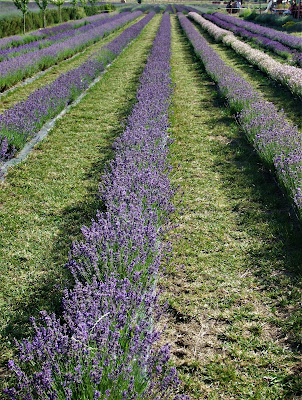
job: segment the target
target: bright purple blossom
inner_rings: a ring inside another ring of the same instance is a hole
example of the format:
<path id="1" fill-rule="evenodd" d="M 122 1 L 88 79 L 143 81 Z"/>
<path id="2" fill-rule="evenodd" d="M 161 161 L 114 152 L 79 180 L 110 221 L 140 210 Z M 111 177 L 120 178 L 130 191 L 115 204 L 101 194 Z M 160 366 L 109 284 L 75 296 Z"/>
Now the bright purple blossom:
<path id="1" fill-rule="evenodd" d="M 86 89 L 93 79 L 95 79 L 104 69 L 107 64 L 119 54 L 122 50 L 133 38 L 137 36 L 142 29 L 150 20 L 154 14 L 150 13 L 140 21 L 127 29 L 115 39 L 92 56 L 77 68 L 62 75 L 53 82 L 36 90 L 25 100 L 21 101 L 0 115 L 0 131 L 3 138 L 11 138 L 8 146 L 7 139 L 0 141 L 1 156 L 0 161 L 12 157 L 14 153 L 14 146 L 20 149 L 25 142 L 37 133 L 46 120 L 56 115 L 79 94 Z"/>
<path id="2" fill-rule="evenodd" d="M 95 26 L 87 31 L 73 37 L 67 39 L 61 43 L 60 42 L 52 44 L 48 47 L 17 56 L 1 62 L 0 65 L 0 90 L 3 90 L 11 86 L 24 78 L 32 75 L 36 72 L 44 69 L 63 59 L 67 58 L 80 51 L 84 48 L 100 39 L 106 34 L 116 29 L 126 23 L 136 18 L 143 13 L 138 11 L 131 14 L 131 13 L 120 14 L 115 17 L 111 18 L 104 24 L 100 21 L 100 26 Z"/>
<path id="3" fill-rule="evenodd" d="M 271 28 L 261 26 L 261 25 L 251 22 L 242 20 L 231 16 L 219 13 L 215 13 L 216 16 L 225 21 L 230 22 L 236 25 L 252 32 L 269 38 L 275 41 L 277 41 L 293 49 L 302 50 L 302 43 L 301 38 L 287 34 L 283 32 L 278 31 Z"/>
<path id="4" fill-rule="evenodd" d="M 12 360 L 9 365 L 17 379 L 17 386 L 7 391 L 12 399 L 78 399 L 86 397 L 97 399 L 123 400 L 127 399 L 188 400 L 187 396 L 176 394 L 179 383 L 176 370 L 168 366 L 169 349 L 167 345 L 158 351 L 151 349 L 160 334 L 154 330 L 154 322 L 157 318 L 159 309 L 155 284 L 163 251 L 161 240 L 162 225 L 168 213 L 172 211 L 171 198 L 174 192 L 168 179 L 170 168 L 167 158 L 169 145 L 168 124 L 170 99 L 173 89 L 170 76 L 170 17 L 165 14 L 140 81 L 136 104 L 128 120 L 126 129 L 114 145 L 116 155 L 105 171 L 100 186 L 100 196 L 107 212 L 99 212 L 90 227 L 83 227 L 83 242 L 73 244 L 68 265 L 76 280 L 74 288 L 65 291 L 63 299 L 63 314 L 61 319 L 42 311 L 40 321 L 32 320 L 36 335 L 30 340 L 25 340 L 19 344 L 19 365 Z M 111 52 L 118 48 L 116 44 L 111 46 Z"/>
<path id="5" fill-rule="evenodd" d="M 183 14 L 179 13 L 179 20 L 182 27 L 193 46 L 196 53 L 201 59 L 207 72 L 218 85 L 220 92 L 227 100 L 233 111 L 237 113 L 237 118 L 249 139 L 257 150 L 260 156 L 278 176 L 279 180 L 296 206 L 301 217 L 302 214 L 302 198 L 301 194 L 302 182 L 302 135 L 298 128 L 288 121 L 284 112 L 280 111 L 271 103 L 264 100 L 260 93 L 253 89 L 251 85 L 241 77 L 230 67 L 226 65 L 215 51 L 209 46 L 207 42 L 188 19 Z"/>
<path id="6" fill-rule="evenodd" d="M 234 23 L 219 17 L 223 14 L 216 13 L 212 14 L 202 14 L 203 17 L 209 20 L 222 28 L 227 29 L 234 33 L 234 34 L 253 41 L 263 47 L 271 50 L 280 55 L 290 59 L 295 60 L 298 64 L 299 57 L 299 53 L 295 50 L 277 41 L 262 35 L 259 33 L 254 33 L 248 30 L 243 27 L 235 25 Z M 234 17 L 230 17 L 231 19 Z"/>

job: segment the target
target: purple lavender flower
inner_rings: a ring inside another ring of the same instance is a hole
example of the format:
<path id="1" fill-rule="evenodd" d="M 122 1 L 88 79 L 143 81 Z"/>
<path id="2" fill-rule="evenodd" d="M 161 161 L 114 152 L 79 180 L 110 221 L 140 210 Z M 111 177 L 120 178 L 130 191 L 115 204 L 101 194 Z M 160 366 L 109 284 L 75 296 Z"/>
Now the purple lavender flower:
<path id="1" fill-rule="evenodd" d="M 92 80 L 96 78 L 104 69 L 107 64 L 119 54 L 122 50 L 132 39 L 138 35 L 141 30 L 150 20 L 154 14 L 150 13 L 140 21 L 131 27 L 127 28 L 124 32 L 98 52 L 93 55 L 85 62 L 77 68 L 62 75 L 52 83 L 36 90 L 27 99 L 20 102 L 4 112 L 0 117 L 0 127 L 1 137 L 11 138 L 9 145 L 7 139 L 3 139 L 0 143 L 1 155 L 0 161 L 2 161 L 13 156 L 15 149 L 19 150 L 24 144 L 29 139 L 37 133 L 45 121 L 57 114 L 80 93 L 86 89 Z"/>
<path id="2" fill-rule="evenodd" d="M 283 32 L 277 31 L 271 28 L 264 27 L 258 24 L 246 21 L 241 20 L 232 16 L 219 13 L 215 13 L 216 16 L 225 21 L 230 22 L 251 32 L 265 36 L 275 41 L 277 41 L 293 49 L 302 50 L 302 43 L 301 38 L 290 35 Z"/>
<path id="3" fill-rule="evenodd" d="M 169 149 L 168 123 L 170 99 L 172 88 L 170 73 L 170 14 L 165 14 L 140 81 L 136 104 L 127 122 L 127 127 L 115 144 L 116 155 L 105 171 L 100 186 L 100 196 L 106 207 L 106 212 L 99 212 L 90 227 L 82 227 L 83 241 L 79 243 L 75 242 L 70 253 L 68 266 L 76 280 L 74 288 L 65 291 L 62 304 L 63 312 L 62 318 L 42 312 L 40 321 L 32 320 L 36 335 L 30 340 L 25 340 L 19 344 L 19 364 L 12 361 L 8 364 L 17 377 L 17 387 L 5 391 L 13 399 L 71 399 L 88 397 L 115 400 L 136 399 L 187 400 L 188 396 L 174 395 L 180 383 L 175 369 L 168 366 L 169 354 L 168 345 L 156 352 L 151 348 L 160 335 L 155 331 L 153 322 L 158 316 L 158 297 L 155 286 L 163 250 L 161 239 L 162 225 L 168 213 L 172 211 L 171 198 L 174 192 L 168 179 L 170 168 L 167 158 Z M 106 47 L 113 53 L 120 51 L 119 41 L 114 41 Z"/>
<path id="4" fill-rule="evenodd" d="M 237 22 L 237 26 L 234 22 L 231 22 L 233 17 L 229 17 L 230 21 L 228 19 L 228 15 L 227 18 L 219 18 L 223 14 L 215 13 L 213 14 L 202 14 L 203 17 L 209 20 L 219 26 L 225 29 L 229 30 L 235 34 L 253 41 L 265 48 L 267 48 L 273 51 L 281 56 L 286 58 L 290 60 L 295 60 L 298 64 L 299 57 L 299 53 L 295 50 L 277 41 L 267 37 L 259 33 L 254 33 L 242 27 Z"/>
<path id="5" fill-rule="evenodd" d="M 131 14 L 131 13 L 120 14 L 115 17 L 110 18 L 107 22 L 103 24 L 103 21 L 100 21 L 87 31 L 72 37 L 70 37 L 61 43 L 59 42 L 51 44 L 50 46 L 11 58 L 0 63 L 0 91 L 10 87 L 20 80 L 48 67 L 63 59 L 68 58 L 94 42 L 101 39 L 106 34 L 116 29 L 126 23 L 136 18 L 143 13 L 138 11 Z"/>
<path id="6" fill-rule="evenodd" d="M 218 85 L 220 92 L 227 100 L 232 110 L 237 114 L 238 120 L 249 139 L 257 150 L 260 156 L 270 167 L 276 174 L 285 190 L 293 201 L 297 208 L 300 216 L 302 216 L 302 200 L 301 196 L 302 180 L 302 135 L 298 128 L 288 121 L 283 111 L 279 112 L 273 104 L 264 100 L 260 93 L 253 89 L 250 84 L 243 79 L 231 68 L 226 65 L 215 51 L 208 45 L 206 40 L 199 34 L 192 24 L 183 14 L 179 13 L 178 16 L 181 25 L 193 46 L 196 53 L 201 59 L 207 72 Z"/>

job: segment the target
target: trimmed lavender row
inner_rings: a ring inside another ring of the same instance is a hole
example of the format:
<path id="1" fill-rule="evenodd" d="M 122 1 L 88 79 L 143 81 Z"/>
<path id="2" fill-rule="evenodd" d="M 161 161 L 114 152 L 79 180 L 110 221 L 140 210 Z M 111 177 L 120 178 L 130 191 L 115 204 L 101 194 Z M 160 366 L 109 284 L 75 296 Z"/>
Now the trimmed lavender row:
<path id="1" fill-rule="evenodd" d="M 280 182 L 294 203 L 301 218 L 302 216 L 302 135 L 298 128 L 288 121 L 283 111 L 279 111 L 271 102 L 265 101 L 260 93 L 253 89 L 251 85 L 241 77 L 230 67 L 225 64 L 214 50 L 209 46 L 207 42 L 197 31 L 194 26 L 183 14 L 179 14 L 179 19 L 182 27 L 193 46 L 196 53 L 201 59 L 207 72 L 218 85 L 221 93 L 227 100 L 230 106 L 234 112 L 238 113 L 238 119 L 242 127 L 248 138 L 257 150 L 260 156 L 276 174 Z"/>
<path id="2" fill-rule="evenodd" d="M 67 22 L 67 23 L 60 24 L 50 28 L 45 28 L 34 31 L 26 35 L 16 35 L 0 39 L 0 49 L 3 49 L 9 47 L 17 46 L 28 43 L 60 33 L 70 29 L 76 29 L 84 24 L 96 21 L 96 20 L 104 18 L 108 16 L 108 13 L 102 13 L 90 17 L 86 17 L 79 20 Z"/>
<path id="3" fill-rule="evenodd" d="M 181 12 L 185 13 L 192 12 L 198 12 L 198 10 L 197 9 L 190 6 L 184 5 L 175 4 L 174 6 L 176 10 L 176 12 Z"/>
<path id="4" fill-rule="evenodd" d="M 127 128 L 115 145 L 116 156 L 104 174 L 101 194 L 107 209 L 106 213 L 99 212 L 91 227 L 83 227 L 84 243 L 74 243 L 70 258 L 69 265 L 76 279 L 75 288 L 65 291 L 63 302 L 63 314 L 61 319 L 43 312 L 39 323 L 33 322 L 36 333 L 32 341 L 26 340 L 19 344 L 21 367 L 12 361 L 8 364 L 15 373 L 18 381 L 17 387 L 6 391 L 13 400 L 54 399 L 62 400 L 89 399 L 125 400 L 133 399 L 180 400 L 188 397 L 172 394 L 179 383 L 175 368 L 168 368 L 169 351 L 167 345 L 155 353 L 152 347 L 159 335 L 154 329 L 151 316 L 155 316 L 158 304 L 154 286 L 160 260 L 162 247 L 159 240 L 159 222 L 171 207 L 169 203 L 173 192 L 166 173 L 170 170 L 167 159 L 168 147 L 168 107 L 172 90 L 170 77 L 170 20 L 165 14 L 141 79 L 137 97 L 138 102 L 128 120 Z M 115 183 L 115 177 L 119 177 L 120 186 Z M 133 174 L 139 177 L 139 182 L 132 178 Z M 141 282 L 142 270 L 146 279 Z M 83 267 L 87 273 L 88 281 L 83 273 Z M 155 193 L 149 183 L 154 183 Z"/>
<path id="5" fill-rule="evenodd" d="M 121 15 L 126 15 L 130 13 L 124 13 L 110 17 L 106 13 L 102 18 L 98 18 L 98 20 L 82 26 L 75 28 L 68 29 L 51 36 L 22 45 L 15 47 L 3 49 L 0 49 L 0 61 L 32 51 L 38 50 L 49 46 L 55 43 L 61 42 L 69 38 L 74 37 L 82 33 L 87 32 L 92 29 L 100 26 L 109 22 L 119 19 Z"/>
<path id="6" fill-rule="evenodd" d="M 282 57 L 284 57 L 289 60 L 293 61 L 293 60 L 300 64 L 301 53 L 299 53 L 295 50 L 286 46 L 279 42 L 258 34 L 249 31 L 230 22 L 225 21 L 219 18 L 217 13 L 212 14 L 202 14 L 203 17 L 217 25 L 234 33 L 234 34 L 253 41 L 263 47 L 271 50 Z"/>
<path id="7" fill-rule="evenodd" d="M 85 62 L 75 69 L 63 74 L 53 82 L 35 91 L 25 100 L 21 101 L 0 115 L 0 161 L 10 158 L 14 155 L 15 151 L 20 149 L 24 146 L 25 142 L 37 133 L 46 121 L 59 113 L 63 108 L 88 87 L 91 81 L 97 77 L 104 69 L 107 64 L 120 53 L 125 46 L 132 40 L 149 21 L 154 14 L 150 14 L 143 19 L 141 23 L 135 24 L 132 29 L 128 28 L 120 35 L 110 43 L 102 48 L 99 52 L 94 54 Z"/>
<path id="8" fill-rule="evenodd" d="M 221 19 L 234 24 L 238 26 L 246 29 L 254 33 L 263 35 L 273 40 L 275 40 L 294 49 L 302 50 L 302 43 L 301 38 L 287 34 L 283 32 L 277 31 L 271 28 L 264 27 L 258 24 L 253 23 L 248 21 L 241 20 L 237 18 L 227 15 L 219 13 L 214 13 Z"/>
<path id="9" fill-rule="evenodd" d="M 101 13 L 89 17 L 85 17 L 81 19 L 74 21 L 72 21 L 62 24 L 49 28 L 43 28 L 29 34 L 34 36 L 39 35 L 43 36 L 41 37 L 46 37 L 54 35 L 70 29 L 75 29 L 80 26 L 79 25 L 88 23 L 92 23 L 99 20 L 100 19 L 107 18 L 109 14 L 110 13 Z"/>
<path id="10" fill-rule="evenodd" d="M 237 53 L 247 59 L 251 64 L 255 65 L 268 75 L 272 79 L 279 82 L 290 90 L 294 94 L 302 98 L 302 70 L 299 68 L 278 62 L 264 52 L 253 48 L 249 45 L 237 39 L 232 32 L 221 28 L 197 14 L 198 13 L 191 12 L 187 15 L 198 23 L 218 41 L 220 41 L 233 49 Z"/>
<path id="11" fill-rule="evenodd" d="M 115 19 L 111 19 L 105 24 L 99 27 L 95 27 L 89 31 L 68 39 L 63 42 L 65 43 L 55 43 L 48 47 L 9 59 L 0 63 L 0 91 L 6 89 L 12 86 L 19 81 L 62 60 L 70 57 L 90 45 L 101 39 L 106 34 L 120 27 L 124 24 L 136 18 L 142 14 L 142 12 L 138 11 L 131 14 L 121 15 L 121 14 Z"/>

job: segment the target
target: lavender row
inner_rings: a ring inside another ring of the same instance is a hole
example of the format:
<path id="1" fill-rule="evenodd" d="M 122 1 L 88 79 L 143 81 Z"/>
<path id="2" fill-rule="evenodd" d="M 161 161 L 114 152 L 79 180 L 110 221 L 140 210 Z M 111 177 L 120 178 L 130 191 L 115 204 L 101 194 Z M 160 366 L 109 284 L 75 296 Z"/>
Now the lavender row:
<path id="1" fill-rule="evenodd" d="M 12 86 L 19 81 L 27 77 L 32 75 L 36 72 L 47 68 L 62 60 L 70 57 L 95 42 L 101 39 L 106 34 L 120 27 L 124 24 L 138 17 L 142 13 L 139 11 L 131 14 L 123 15 L 118 15 L 118 18 L 108 21 L 107 23 L 71 38 L 64 41 L 64 43 L 55 43 L 48 47 L 9 59 L 0 63 L 0 91 L 6 89 Z"/>
<path id="2" fill-rule="evenodd" d="M 293 49 L 297 49 L 301 51 L 302 49 L 302 42 L 300 37 L 293 36 L 279 31 L 274 30 L 274 29 L 261 26 L 261 25 L 246 21 L 227 15 L 219 13 L 215 13 L 219 18 L 225 21 L 230 22 L 238 26 L 257 34 L 260 34 L 269 38 L 277 41 Z"/>
<path id="3" fill-rule="evenodd" d="M 174 6 L 176 10 L 176 12 L 188 13 L 191 12 L 198 12 L 198 10 L 197 9 L 190 6 L 185 5 L 175 4 Z"/>
<path id="4" fill-rule="evenodd" d="M 130 13 L 123 13 L 123 14 L 112 16 L 114 17 L 108 17 L 108 14 L 104 14 L 102 18 L 99 17 L 98 20 L 82 26 L 76 28 L 72 28 L 48 37 L 18 46 L 10 48 L 0 49 L 0 61 L 32 51 L 35 51 L 49 46 L 55 43 L 61 42 L 63 46 L 62 40 L 63 41 L 69 38 L 74 37 L 82 33 L 87 32 L 94 28 L 98 27 L 106 23 L 119 19 L 121 15 L 126 15 Z"/>
<path id="5" fill-rule="evenodd" d="M 107 18 L 109 14 L 107 13 L 101 13 L 92 16 L 83 18 L 75 21 L 72 21 L 55 26 L 50 28 L 46 28 L 40 29 L 37 31 L 31 33 L 30 35 L 34 35 L 34 36 L 38 35 L 42 37 L 47 37 L 55 35 L 69 29 L 74 29 L 80 25 L 83 24 L 92 23 L 97 21 L 100 19 Z"/>
<path id="6" fill-rule="evenodd" d="M 91 56 L 88 60 L 78 67 L 62 75 L 51 83 L 38 89 L 34 92 L 25 100 L 19 102 L 9 109 L 4 112 L 0 117 L 0 161 L 10 158 L 14 155 L 15 151 L 21 149 L 28 140 L 37 133 L 45 122 L 59 113 L 63 108 L 88 87 L 91 82 L 102 72 L 107 64 L 120 53 L 125 46 L 137 35 L 145 24 L 154 16 L 150 14 L 142 20 L 141 24 L 135 24 L 133 29 L 127 28 L 124 32 L 98 52 Z"/>
<path id="7" fill-rule="evenodd" d="M 68 265 L 76 280 L 74 288 L 65 291 L 62 304 L 63 314 L 60 320 L 53 314 L 41 313 L 41 322 L 33 321 L 36 333 L 32 341 L 26 340 L 19 344 L 19 365 L 10 360 L 10 368 L 15 372 L 18 382 L 17 387 L 6 391 L 12 399 L 56 399 L 60 400 L 83 399 L 103 399 L 112 400 L 145 399 L 172 400 L 172 391 L 179 383 L 175 369 L 168 367 L 169 352 L 166 346 L 156 352 L 151 349 L 158 337 L 152 322 L 158 303 L 154 285 L 158 272 L 162 249 L 160 239 L 161 223 L 172 207 L 170 203 L 173 191 L 167 175 L 170 169 L 167 159 L 169 141 L 168 134 L 168 111 L 172 89 L 170 77 L 170 19 L 165 14 L 140 81 L 136 104 L 129 118 L 125 131 L 115 144 L 116 156 L 105 171 L 100 188 L 100 194 L 107 212 L 98 212 L 90 227 L 82 227 L 84 242 L 73 244 Z M 175 395 L 174 400 L 187 398 Z"/>
<path id="8" fill-rule="evenodd" d="M 260 93 L 253 89 L 251 85 L 241 77 L 230 67 L 225 64 L 214 50 L 209 46 L 207 42 L 197 31 L 194 26 L 183 14 L 179 14 L 179 18 L 181 25 L 193 46 L 196 53 L 201 59 L 207 72 L 218 85 L 221 93 L 227 100 L 230 106 L 234 112 L 238 113 L 238 119 L 242 127 L 248 138 L 257 150 L 262 159 L 273 169 L 278 177 L 280 182 L 294 202 L 301 218 L 302 215 L 302 135 L 298 128 L 288 121 L 283 111 L 278 111 L 276 107 L 271 102 L 265 101 Z"/>
<path id="9" fill-rule="evenodd" d="M 298 52 L 287 46 L 286 46 L 279 42 L 266 37 L 258 33 L 254 33 L 236 25 L 232 23 L 219 18 L 218 13 L 212 14 L 202 14 L 203 17 L 217 25 L 234 33 L 234 34 L 253 41 L 257 44 L 263 47 L 271 50 L 282 57 L 287 59 L 292 62 L 294 61 L 301 66 L 302 64 L 302 56 L 301 52 Z"/>
<path id="10" fill-rule="evenodd" d="M 34 31 L 29 34 L 25 35 L 16 35 L 0 39 L 0 49 L 4 49 L 4 48 L 17 46 L 35 41 L 42 38 L 46 38 L 52 36 L 70 29 L 74 29 L 84 24 L 96 21 L 96 20 L 101 19 L 108 16 L 108 13 L 102 13 L 90 17 L 86 17 L 76 21 L 71 21 L 66 23 L 60 24 L 50 28 L 45 28 Z"/>
<path id="11" fill-rule="evenodd" d="M 302 98 L 302 69 L 292 66 L 283 64 L 275 60 L 267 54 L 259 50 L 253 48 L 249 45 L 236 38 L 232 32 L 221 28 L 197 14 L 191 12 L 187 15 L 201 25 L 203 29 L 207 30 L 215 39 L 222 42 L 233 49 L 238 54 L 244 57 L 252 64 L 256 66 L 274 80 L 279 82 L 290 90 L 294 94 Z"/>

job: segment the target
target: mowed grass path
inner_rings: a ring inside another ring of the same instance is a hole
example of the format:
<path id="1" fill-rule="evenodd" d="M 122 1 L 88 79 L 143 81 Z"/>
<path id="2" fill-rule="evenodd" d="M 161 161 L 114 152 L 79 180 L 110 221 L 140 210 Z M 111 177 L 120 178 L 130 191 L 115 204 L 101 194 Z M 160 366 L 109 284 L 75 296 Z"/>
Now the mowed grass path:
<path id="1" fill-rule="evenodd" d="M 100 204 L 96 197 L 101 174 L 106 161 L 112 157 L 112 142 L 123 131 L 122 123 L 129 114 L 134 103 L 140 75 L 143 69 L 160 21 L 159 14 L 147 26 L 139 38 L 132 43 L 110 67 L 98 84 L 92 88 L 81 102 L 59 121 L 46 139 L 37 146 L 27 160 L 12 170 L 0 188 L 0 358 L 3 372 L 8 358 L 12 356 L 13 338 L 22 338 L 29 333 L 29 317 L 33 315 L 37 316 L 41 309 L 57 310 L 60 303 L 61 291 L 70 277 L 64 266 L 72 241 L 81 238 L 80 229 L 83 224 L 89 224 Z"/>
<path id="2" fill-rule="evenodd" d="M 0 113 L 2 113 L 16 103 L 27 98 L 32 93 L 39 88 L 47 84 L 49 84 L 59 77 L 60 75 L 78 67 L 82 64 L 94 53 L 100 50 L 103 46 L 111 41 L 121 33 L 125 28 L 134 24 L 144 16 L 142 16 L 106 36 L 105 37 L 69 59 L 64 60 L 46 70 L 44 74 L 38 77 L 32 82 L 23 85 L 23 82 L 17 83 L 12 91 L 8 92 L 1 97 L 0 98 Z"/>
<path id="3" fill-rule="evenodd" d="M 175 141 L 172 147 L 172 160 L 175 170 L 171 180 L 180 187 L 175 201 L 180 211 L 172 220 L 176 227 L 169 234 L 167 239 L 172 242 L 174 253 L 161 282 L 163 290 L 162 300 L 168 302 L 168 313 L 161 323 L 168 326 L 161 342 L 170 342 L 173 356 L 172 360 L 180 372 L 185 394 L 190 394 L 192 399 L 245 399 L 275 400 L 297 398 L 301 393 L 301 324 L 301 276 L 302 242 L 301 227 L 289 217 L 290 206 L 278 188 L 268 171 L 264 169 L 259 159 L 216 94 L 216 89 L 203 70 L 199 61 L 195 58 L 174 17 L 173 27 L 172 64 L 173 79 L 176 84 L 171 131 Z"/>
<path id="4" fill-rule="evenodd" d="M 301 129 L 302 127 L 302 101 L 298 97 L 293 95 L 288 89 L 279 83 L 271 79 L 267 75 L 251 64 L 243 57 L 237 54 L 234 50 L 223 44 L 215 42 L 214 38 L 204 31 L 199 24 L 195 23 L 194 24 L 196 28 L 208 42 L 209 45 L 217 52 L 224 62 L 232 68 L 248 82 L 259 92 L 261 93 L 265 99 L 273 103 L 277 108 L 279 110 L 283 108 L 288 118 Z M 239 40 L 245 42 L 243 38 L 238 37 Z M 261 51 L 266 52 L 266 50 L 259 48 Z"/>

